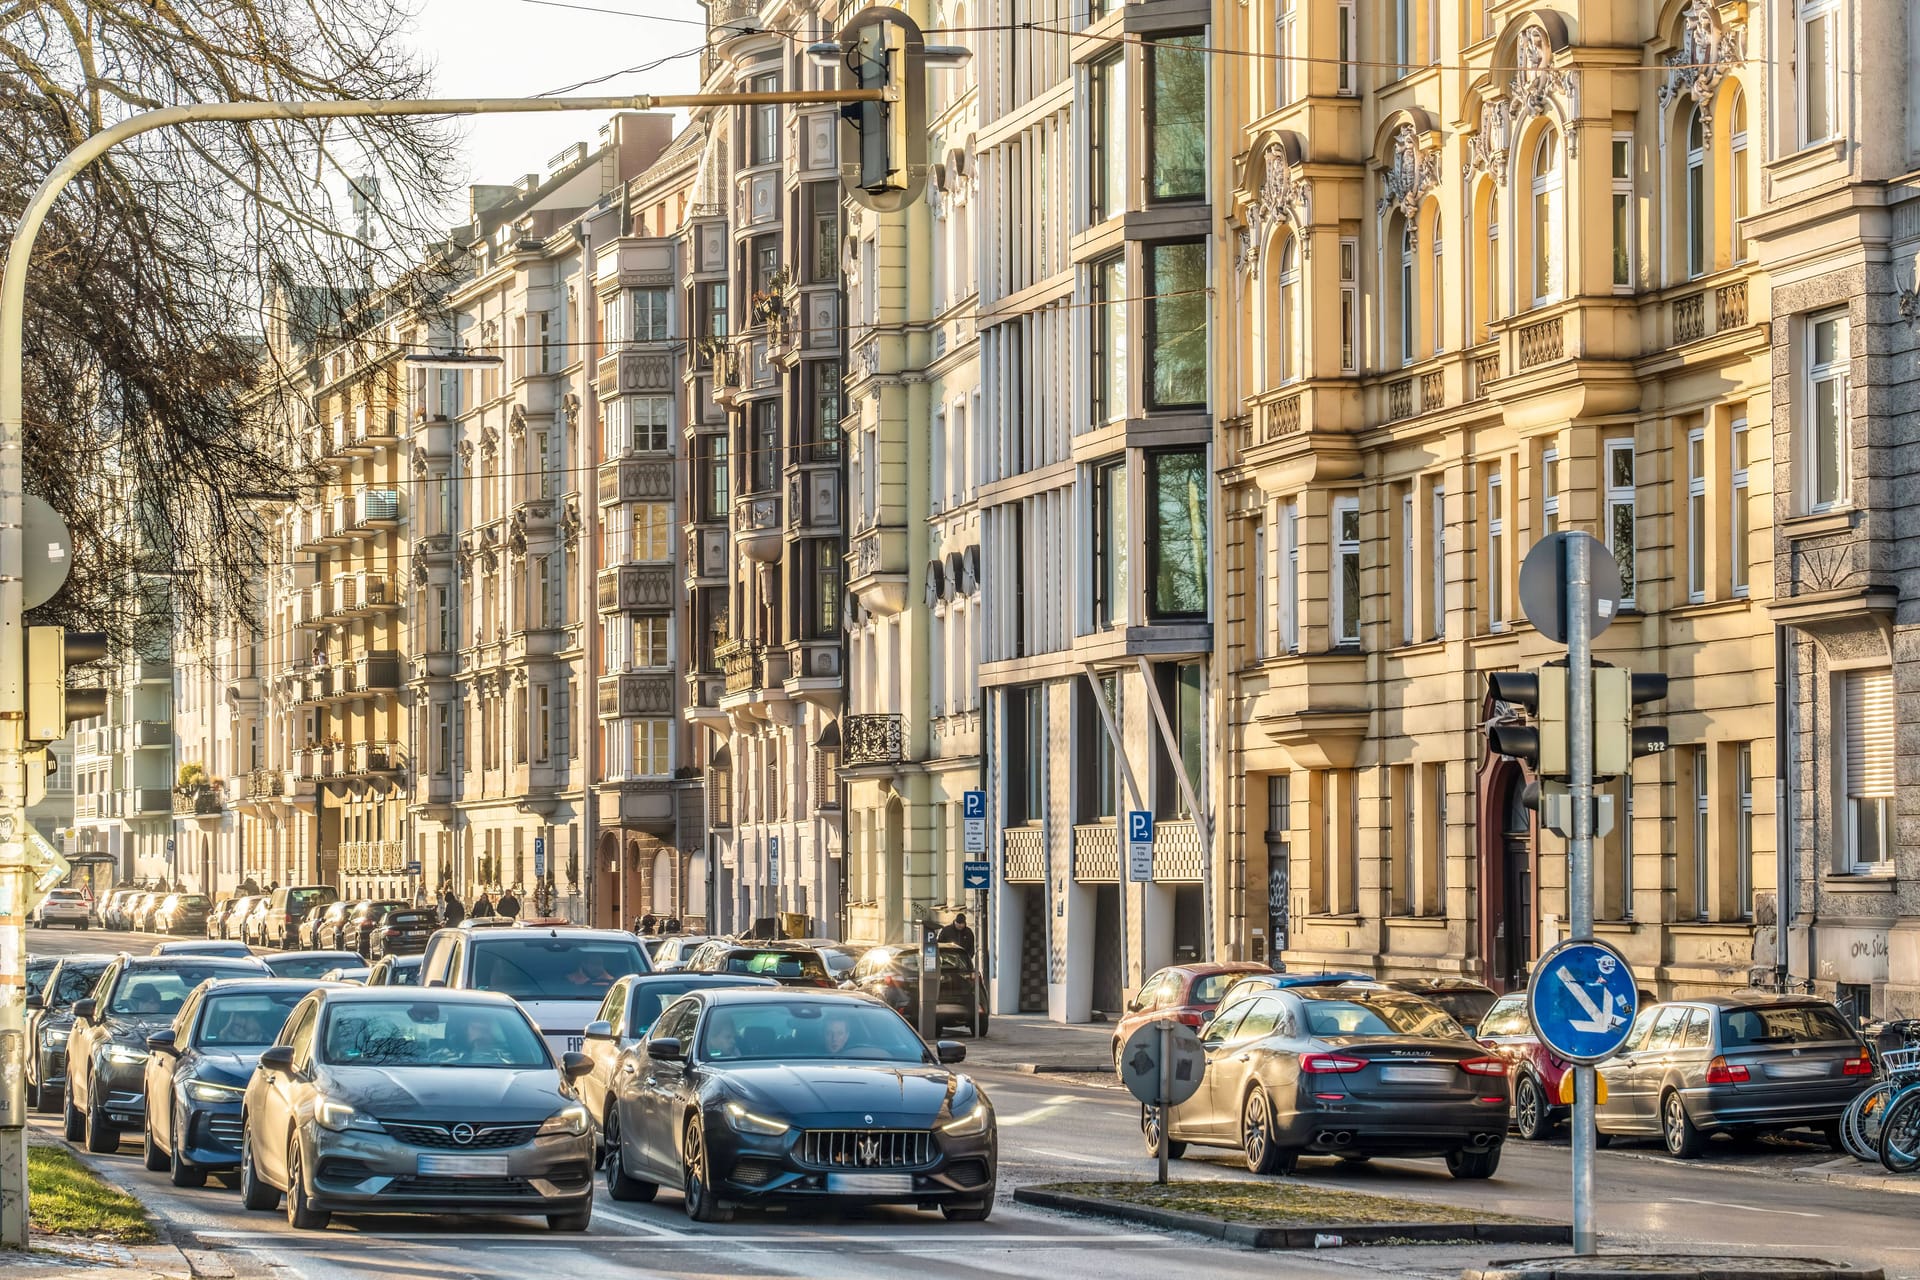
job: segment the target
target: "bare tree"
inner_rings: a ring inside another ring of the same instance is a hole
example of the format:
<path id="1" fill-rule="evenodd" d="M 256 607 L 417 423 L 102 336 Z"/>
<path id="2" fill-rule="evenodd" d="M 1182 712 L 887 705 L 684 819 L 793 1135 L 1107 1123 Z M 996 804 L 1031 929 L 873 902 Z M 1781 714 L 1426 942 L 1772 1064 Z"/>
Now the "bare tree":
<path id="1" fill-rule="evenodd" d="M 270 550 L 258 494 L 295 490 L 306 482 L 282 444 L 299 371 L 275 367 L 283 351 L 306 352 L 354 315 L 377 283 L 416 269 L 451 187 L 452 130 L 445 120 L 368 118 L 353 121 L 210 125 L 156 131 L 115 149 L 71 185 L 41 234 L 29 283 L 25 357 L 27 485 L 67 517 L 76 543 L 74 577 L 41 614 L 70 626 L 106 630 L 123 645 L 143 638 L 141 618 L 197 640 L 238 619 L 247 619 Z M 405 49 L 403 0 L 0 0 L 0 235 L 16 224 L 28 194 L 78 141 L 138 111 L 190 101 L 426 97 L 428 70 Z M 264 312 L 278 299 L 298 299 L 293 313 L 279 317 L 300 339 L 277 350 L 262 340 Z"/>

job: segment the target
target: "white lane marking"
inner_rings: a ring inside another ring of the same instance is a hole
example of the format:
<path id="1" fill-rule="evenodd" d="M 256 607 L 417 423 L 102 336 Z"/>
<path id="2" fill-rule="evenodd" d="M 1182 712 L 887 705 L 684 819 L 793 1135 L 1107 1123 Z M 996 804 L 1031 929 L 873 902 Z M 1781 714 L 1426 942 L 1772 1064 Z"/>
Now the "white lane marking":
<path id="1" fill-rule="evenodd" d="M 1119 1165 L 1131 1162 L 1109 1158 L 1038 1147 L 1027 1147 L 1020 1150 L 1021 1155 L 1040 1155 L 1075 1162 L 1082 1162 L 1103 1165 Z"/>
<path id="2" fill-rule="evenodd" d="M 677 1229 L 621 1210 L 613 1209 L 596 1202 L 594 1213 L 596 1219 L 605 1218 L 646 1231 L 657 1236 L 679 1239 L 696 1239 L 705 1238 L 694 1232 Z"/>
<path id="3" fill-rule="evenodd" d="M 1820 1218 L 1826 1216 L 1820 1213 L 1796 1211 L 1693 1198 L 1667 1196 L 1660 1198 L 1666 1201 L 1712 1207 L 1721 1207 L 1748 1212 L 1807 1218 Z"/>
<path id="4" fill-rule="evenodd" d="M 1038 1105 L 1029 1110 L 1010 1114 L 1001 1113 L 996 1116 L 997 1125 L 1002 1128 L 1034 1124 L 1058 1114 L 1067 1107 L 1086 1100 L 1072 1095 L 1056 1095 L 1045 1099 Z"/>

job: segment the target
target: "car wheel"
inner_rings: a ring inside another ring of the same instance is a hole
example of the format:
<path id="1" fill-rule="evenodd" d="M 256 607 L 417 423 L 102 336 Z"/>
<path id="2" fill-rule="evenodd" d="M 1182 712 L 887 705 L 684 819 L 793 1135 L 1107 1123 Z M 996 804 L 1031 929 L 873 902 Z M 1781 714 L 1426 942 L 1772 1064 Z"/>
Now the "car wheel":
<path id="1" fill-rule="evenodd" d="M 33 1112 L 38 1112 L 42 1110 L 42 1093 L 40 1087 L 30 1073 L 25 1082 L 25 1102 L 28 1109 Z M 34 1060 L 37 1062 L 37 1053 Z"/>
<path id="2" fill-rule="evenodd" d="M 91 1153 L 106 1154 L 117 1152 L 121 1140 L 119 1131 L 104 1115 L 98 1106 L 85 1113 L 84 1140 L 85 1149 Z"/>
<path id="3" fill-rule="evenodd" d="M 84 1135 L 84 1116 L 77 1109 L 74 1102 L 71 1081 L 64 1101 L 63 1124 L 63 1137 L 70 1142 L 80 1142 Z"/>
<path id="4" fill-rule="evenodd" d="M 286 1195 L 287 1219 L 290 1226 L 297 1230 L 325 1230 L 330 1222 L 331 1212 L 311 1207 L 303 1173 L 298 1135 L 289 1134 L 288 1189 Z"/>
<path id="5" fill-rule="evenodd" d="M 1516 1084 L 1513 1103 L 1513 1125 L 1519 1136 L 1526 1141 L 1539 1141 L 1548 1137 L 1553 1128 L 1550 1111 L 1539 1082 L 1530 1074 L 1522 1074 Z"/>
<path id="6" fill-rule="evenodd" d="M 943 1202 L 940 1206 L 942 1214 L 947 1221 L 960 1222 L 982 1222 L 988 1220 L 992 1212 L 994 1201 L 993 1191 L 990 1187 L 987 1194 L 981 1200 L 958 1202 Z"/>
<path id="7" fill-rule="evenodd" d="M 1663 1097 L 1661 1107 L 1663 1139 L 1670 1154 L 1681 1159 L 1695 1159 L 1702 1153 L 1704 1137 L 1691 1121 L 1682 1098 L 1677 1091 L 1670 1091 Z"/>
<path id="8" fill-rule="evenodd" d="M 1157 1156 L 1159 1148 L 1160 1134 L 1160 1111 L 1156 1108 L 1149 1106 L 1143 1107 L 1142 1132 L 1146 1155 Z M 1167 1146 L 1169 1159 L 1179 1159 L 1184 1156 L 1188 1144 L 1181 1140 L 1169 1139 Z"/>
<path id="9" fill-rule="evenodd" d="M 1608 1132 L 1595 1130 L 1594 1141 L 1596 1149 L 1607 1149 L 1612 1143 L 1614 1135 Z"/>
<path id="10" fill-rule="evenodd" d="M 183 1154 L 184 1141 L 181 1136 L 189 1127 L 186 1119 L 176 1112 L 170 1132 L 173 1136 L 168 1165 L 169 1180 L 172 1186 L 187 1188 L 204 1186 L 207 1180 L 207 1171 L 190 1163 Z"/>
<path id="11" fill-rule="evenodd" d="M 50 1114 L 58 1111 L 62 1092 L 59 1088 L 43 1084 L 37 1086 L 38 1101 L 33 1110 L 43 1114 Z M 44 1066 L 41 1073 L 44 1080 Z"/>
<path id="12" fill-rule="evenodd" d="M 1491 1177 L 1498 1168 L 1502 1147 L 1498 1143 L 1484 1150 L 1470 1150 L 1462 1149 L 1449 1152 L 1446 1157 L 1447 1170 L 1454 1178 L 1464 1180 L 1483 1180 Z"/>
<path id="13" fill-rule="evenodd" d="M 159 1148 L 153 1129 L 151 1107 L 149 1106 L 146 1118 L 143 1122 L 143 1167 L 150 1172 L 159 1172 L 167 1170 L 170 1164 L 169 1156 Z"/>
<path id="14" fill-rule="evenodd" d="M 988 1015 L 982 1014 L 978 1020 L 976 1033 L 976 1038 L 986 1038 L 989 1032 L 990 1018 Z"/>
<path id="15" fill-rule="evenodd" d="M 547 1215 L 547 1223 L 550 1231 L 577 1233 L 587 1231 L 591 1225 L 592 1211 L 591 1200 L 585 1208 L 573 1213 Z"/>
<path id="16" fill-rule="evenodd" d="M 243 1117 L 241 1153 L 240 1188 L 242 1203 L 245 1208 L 251 1210 L 271 1210 L 279 1207 L 280 1193 L 262 1180 L 258 1172 L 249 1132 L 250 1127 Z"/>
<path id="17" fill-rule="evenodd" d="M 723 1223 L 733 1218 L 733 1208 L 722 1203 L 714 1193 L 711 1185 L 702 1123 L 696 1118 L 688 1124 L 683 1142 L 685 1177 L 684 1197 L 686 1213 L 690 1220 L 702 1223 Z"/>
<path id="18" fill-rule="evenodd" d="M 610 1105 L 603 1126 L 603 1132 L 607 1149 L 604 1166 L 605 1185 L 611 1199 L 623 1202 L 650 1202 L 657 1196 L 658 1184 L 629 1176 L 625 1171 L 621 1151 L 619 1125 L 616 1108 Z"/>
<path id="19" fill-rule="evenodd" d="M 1270 1104 L 1263 1090 L 1256 1085 L 1248 1094 L 1243 1106 L 1240 1138 L 1247 1167 L 1253 1173 L 1265 1175 L 1279 1175 L 1291 1172 L 1295 1163 L 1295 1154 L 1277 1146 Z"/>

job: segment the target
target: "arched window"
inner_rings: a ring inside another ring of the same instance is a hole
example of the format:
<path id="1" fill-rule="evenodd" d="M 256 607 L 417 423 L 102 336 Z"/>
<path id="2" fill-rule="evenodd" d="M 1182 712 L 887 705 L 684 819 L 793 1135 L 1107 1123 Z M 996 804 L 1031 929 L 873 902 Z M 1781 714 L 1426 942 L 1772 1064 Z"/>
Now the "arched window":
<path id="1" fill-rule="evenodd" d="M 1466 282 L 1470 297 L 1468 345 L 1476 345 L 1491 338 L 1490 324 L 1500 315 L 1497 294 L 1498 277 L 1498 205 L 1495 183 L 1491 177 L 1482 177 L 1475 187 L 1465 237 L 1466 250 L 1471 266 Z"/>
<path id="2" fill-rule="evenodd" d="M 1532 225 L 1532 287 L 1534 303 L 1539 304 L 1555 301 L 1560 296 L 1563 255 L 1561 241 L 1561 217 L 1562 179 L 1559 136 L 1556 130 L 1548 129 L 1543 132 L 1534 152 L 1531 173 Z"/>
<path id="3" fill-rule="evenodd" d="M 1747 245 L 1742 223 L 1748 210 L 1748 143 L 1746 109 L 1743 92 L 1736 88 L 1731 96 L 1726 115 L 1726 123 L 1730 141 L 1729 210 L 1732 260 L 1743 263 L 1747 258 Z"/>
<path id="4" fill-rule="evenodd" d="M 1417 338 L 1416 239 L 1414 227 L 1410 220 L 1402 223 L 1399 239 L 1400 253 L 1399 286 L 1400 350 L 1403 364 L 1412 362 L 1417 358 L 1416 347 Z"/>
<path id="5" fill-rule="evenodd" d="M 1297 310 L 1300 296 L 1300 284 L 1296 238 L 1289 233 L 1280 244 L 1277 276 L 1277 312 L 1275 338 L 1277 342 L 1277 371 L 1280 382 L 1291 381 L 1301 376 L 1300 354 L 1300 318 Z"/>
<path id="6" fill-rule="evenodd" d="M 1689 279 L 1705 274 L 1710 256 L 1710 222 L 1706 206 L 1707 188 L 1704 125 L 1698 105 L 1689 110 L 1686 127 L 1685 220 L 1686 271 Z"/>
<path id="7" fill-rule="evenodd" d="M 1439 354 L 1443 348 L 1445 326 L 1444 319 L 1447 293 L 1444 286 L 1442 240 L 1440 211 L 1437 202 L 1429 201 L 1422 220 L 1429 249 L 1427 288 L 1431 303 L 1429 343 L 1432 354 Z"/>

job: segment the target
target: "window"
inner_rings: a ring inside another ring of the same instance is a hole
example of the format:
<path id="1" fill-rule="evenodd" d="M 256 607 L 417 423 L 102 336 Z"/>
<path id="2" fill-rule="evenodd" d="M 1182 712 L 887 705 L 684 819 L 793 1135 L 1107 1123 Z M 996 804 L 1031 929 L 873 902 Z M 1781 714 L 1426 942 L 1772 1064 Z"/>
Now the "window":
<path id="1" fill-rule="evenodd" d="M 1737 748 L 1736 779 L 1738 791 L 1738 807 L 1735 836 L 1736 865 L 1735 870 L 1736 910 L 1740 919 L 1752 918 L 1752 879 L 1754 843 L 1754 823 L 1752 748 L 1751 743 L 1743 743 Z"/>
<path id="2" fill-rule="evenodd" d="M 837 183 L 813 183 L 807 188 L 810 211 L 809 243 L 811 252 L 806 257 L 809 283 L 836 283 L 840 276 L 839 262 L 841 230 L 840 192 Z"/>
<path id="3" fill-rule="evenodd" d="M 729 333 L 729 313 L 728 284 L 724 281 L 699 285 L 696 290 L 699 337 L 726 337 Z"/>
<path id="4" fill-rule="evenodd" d="M 750 493 L 765 493 L 773 490 L 779 466 L 780 440 L 779 402 L 775 400 L 760 400 L 751 405 L 747 442 L 747 475 Z"/>
<path id="5" fill-rule="evenodd" d="M 1415 593 L 1417 552 L 1415 521 L 1415 496 L 1411 484 L 1401 487 L 1398 508 L 1399 527 L 1398 556 L 1401 561 L 1400 590 L 1401 644 L 1411 644 L 1416 640 Z"/>
<path id="6" fill-rule="evenodd" d="M 1300 548 L 1298 504 L 1291 500 L 1282 504 L 1279 525 L 1280 582 L 1278 600 L 1279 644 L 1283 652 L 1297 653 L 1300 647 L 1299 628 L 1299 558 Z"/>
<path id="7" fill-rule="evenodd" d="M 844 375 L 841 360 L 833 359 L 807 362 L 806 367 L 810 390 L 808 407 L 811 417 L 808 451 L 809 461 L 831 461 L 840 457 Z"/>
<path id="8" fill-rule="evenodd" d="M 1393 58 L 1396 65 L 1392 69 L 1392 78 L 1397 80 L 1410 70 L 1413 58 L 1412 0 L 1393 0 Z"/>
<path id="9" fill-rule="evenodd" d="M 1127 469 L 1123 460 L 1100 466 L 1095 473 L 1096 526 L 1094 531 L 1096 623 L 1102 629 L 1124 624 L 1127 619 L 1128 577 Z"/>
<path id="10" fill-rule="evenodd" d="M 725 433 L 697 437 L 695 446 L 701 472 L 699 519 L 708 522 L 721 522 L 727 519 L 729 497 L 728 486 L 728 464 L 729 441 Z"/>
<path id="11" fill-rule="evenodd" d="M 1333 503 L 1334 542 L 1332 568 L 1334 580 L 1334 644 L 1341 646 L 1358 646 L 1361 638 L 1360 518 L 1357 498 L 1340 498 Z"/>
<path id="12" fill-rule="evenodd" d="M 1043 689 L 1036 686 L 1010 688 L 1006 694 L 1007 821 L 1009 825 L 1022 825 L 1039 822 L 1044 808 L 1043 763 L 1047 755 L 1043 708 Z"/>
<path id="13" fill-rule="evenodd" d="M 1730 436 L 1731 496 L 1730 503 L 1730 572 L 1733 594 L 1743 597 L 1749 593 L 1750 562 L 1749 555 L 1750 488 L 1748 471 L 1750 438 L 1747 420 L 1738 417 L 1731 423 Z"/>
<path id="14" fill-rule="evenodd" d="M 1297 351 L 1299 339 L 1299 318 L 1296 310 L 1300 294 L 1299 265 L 1296 238 L 1290 234 L 1282 240 L 1277 274 L 1278 296 L 1277 337 L 1278 363 L 1277 372 L 1282 383 L 1301 376 Z"/>
<path id="15" fill-rule="evenodd" d="M 452 761 L 452 704 L 443 702 L 435 704 L 435 727 L 434 770 L 436 775 L 445 776 L 450 772 Z"/>
<path id="16" fill-rule="evenodd" d="M 1109 712 L 1118 721 L 1118 678 L 1112 675 L 1101 675 L 1095 687 L 1078 678 L 1074 682 L 1074 695 L 1079 718 L 1078 740 L 1087 745 L 1088 767 L 1075 770 L 1077 819 L 1083 822 L 1111 821 L 1116 817 L 1117 765 L 1112 740 L 1105 727 L 1096 698 L 1104 700 Z"/>
<path id="17" fill-rule="evenodd" d="M 1202 769 L 1205 692 L 1202 663 L 1194 662 L 1160 664 L 1156 669 L 1160 695 L 1179 751 L 1178 760 L 1168 757 L 1165 736 L 1154 734 L 1157 771 L 1154 804 L 1156 813 L 1172 820 L 1189 820 L 1194 816 L 1179 776 L 1182 772 L 1196 795 L 1206 793 Z"/>
<path id="18" fill-rule="evenodd" d="M 1416 311 L 1416 271 L 1415 258 L 1416 236 L 1411 219 L 1403 221 L 1399 238 L 1400 264 L 1398 301 L 1400 353 L 1402 365 L 1411 363 L 1417 358 L 1416 347 L 1417 332 Z"/>
<path id="19" fill-rule="evenodd" d="M 1341 372 L 1353 372 L 1357 370 L 1357 330 L 1358 324 L 1357 283 L 1358 240 L 1342 239 L 1339 243 L 1340 355 Z"/>
<path id="20" fill-rule="evenodd" d="M 1128 403 L 1126 281 L 1124 258 L 1117 256 L 1095 265 L 1093 323 L 1093 424 L 1102 425 L 1126 417 Z"/>
<path id="21" fill-rule="evenodd" d="M 435 652 L 447 652 L 453 649 L 453 628 L 454 622 L 450 601 L 449 587 L 443 585 L 435 585 L 432 590 L 433 598 L 433 625 L 435 629 Z"/>
<path id="22" fill-rule="evenodd" d="M 1505 629 L 1506 552 L 1503 478 L 1498 468 L 1490 468 L 1486 479 L 1486 555 L 1485 582 L 1487 631 L 1501 631 Z"/>
<path id="23" fill-rule="evenodd" d="M 1559 297 L 1561 261 L 1559 238 L 1561 221 L 1560 206 L 1562 183 L 1559 134 L 1554 129 L 1546 129 L 1536 147 L 1531 171 L 1533 262 L 1532 290 L 1535 304 L 1551 302 Z"/>
<path id="24" fill-rule="evenodd" d="M 1257 520 L 1250 522 L 1251 535 L 1249 559 L 1245 567 L 1247 587 L 1246 628 L 1248 656 L 1253 663 L 1263 661 L 1268 655 L 1268 633 L 1269 625 L 1266 598 L 1268 591 L 1268 531 L 1266 525 Z"/>
<path id="25" fill-rule="evenodd" d="M 1635 599 L 1636 529 L 1635 465 L 1633 443 L 1629 440 L 1607 441 L 1603 451 L 1604 474 L 1606 483 L 1605 508 L 1605 539 L 1619 567 L 1621 579 L 1621 602 L 1623 607 L 1632 607 Z"/>
<path id="26" fill-rule="evenodd" d="M 1747 214 L 1748 154 L 1748 138 L 1744 95 L 1736 89 L 1731 100 L 1727 124 L 1730 139 L 1729 182 L 1729 216 L 1732 240 L 1732 258 L 1736 263 L 1747 261 L 1748 248 L 1743 223 Z"/>
<path id="27" fill-rule="evenodd" d="M 1432 549 L 1431 582 L 1430 587 L 1432 616 L 1431 621 L 1432 636 L 1441 640 L 1446 634 L 1447 545 L 1444 488 L 1436 484 L 1433 488 L 1430 501 L 1430 522 Z"/>
<path id="28" fill-rule="evenodd" d="M 1802 419 L 1811 438 L 1805 451 L 1812 511 L 1823 511 L 1846 502 L 1848 494 L 1848 321 L 1844 314 L 1835 312 L 1808 318 L 1805 327 L 1804 357 L 1806 370 L 1807 409 Z"/>
<path id="29" fill-rule="evenodd" d="M 748 107 L 747 163 L 750 167 L 775 163 L 780 159 L 780 107 L 776 104 L 759 104 Z M 778 75 L 769 74 L 752 77 L 747 84 L 748 91 L 754 93 L 772 93 L 779 89 Z"/>
<path id="30" fill-rule="evenodd" d="M 1711 888 L 1709 868 L 1711 813 L 1709 779 L 1709 748 L 1702 746 L 1691 750 L 1692 797 L 1692 837 L 1694 916 L 1701 920 L 1711 919 Z"/>
<path id="31" fill-rule="evenodd" d="M 631 399 L 628 403 L 630 408 L 632 436 L 631 445 L 636 450 L 658 452 L 668 451 L 672 424 L 672 399 L 668 396 L 644 396 Z"/>
<path id="32" fill-rule="evenodd" d="M 1841 673 L 1845 694 L 1839 699 L 1844 719 L 1843 751 L 1847 871 L 1877 873 L 1888 865 L 1891 854 L 1891 824 L 1895 777 L 1895 734 L 1893 681 L 1889 670 L 1862 670 Z"/>
<path id="33" fill-rule="evenodd" d="M 1146 50 L 1149 198 L 1155 200 L 1200 198 L 1206 195 L 1207 137 L 1207 57 L 1202 33 L 1157 36 Z"/>
<path id="34" fill-rule="evenodd" d="M 749 264 L 752 292 L 757 296 L 771 293 L 774 281 L 781 269 L 781 254 L 779 238 L 773 235 L 764 235 L 755 238 L 751 243 Z M 749 303 L 757 309 L 757 300 L 749 298 Z M 758 318 L 750 316 L 750 321 Z"/>
<path id="35" fill-rule="evenodd" d="M 663 562 L 671 559 L 673 517 L 671 503 L 638 503 L 633 505 L 633 538 L 632 559 L 636 562 Z"/>
<path id="36" fill-rule="evenodd" d="M 1358 65 L 1357 0 L 1337 0 L 1337 93 L 1349 96 L 1358 93 Z"/>
<path id="37" fill-rule="evenodd" d="M 812 543 L 813 594 L 808 619 L 812 639 L 830 639 L 838 634 L 840 627 L 840 611 L 844 586 L 842 557 L 833 540 L 817 540 Z"/>
<path id="38" fill-rule="evenodd" d="M 1152 503 L 1152 535 L 1147 544 L 1151 590 L 1150 612 L 1160 618 L 1201 617 L 1207 611 L 1208 509 L 1208 477 L 1204 450 L 1155 453 L 1148 457 L 1149 496 Z"/>
<path id="39" fill-rule="evenodd" d="M 1834 136 L 1836 114 L 1834 93 L 1837 77 L 1835 62 L 1836 28 L 1840 7 L 1839 0 L 1798 0 L 1796 7 L 1797 48 L 1797 73 L 1799 96 L 1800 146 L 1809 146 Z"/>
<path id="40" fill-rule="evenodd" d="M 1154 244 L 1147 249 L 1149 294 L 1147 343 L 1149 407 L 1159 409 L 1204 407 L 1207 396 L 1207 331 L 1209 310 L 1206 244 L 1201 241 Z"/>
<path id="41" fill-rule="evenodd" d="M 539 556 L 532 559 L 532 569 L 529 606 L 530 624 L 534 629 L 548 629 L 552 624 L 551 556 Z"/>
<path id="42" fill-rule="evenodd" d="M 1630 291 L 1632 287 L 1632 218 L 1634 191 L 1631 170 L 1632 134 L 1614 134 L 1611 147 L 1612 213 L 1612 281 L 1616 291 Z"/>
<path id="43" fill-rule="evenodd" d="M 642 615 L 631 621 L 631 659 L 634 666 L 641 668 L 660 668 L 669 665 L 669 641 L 671 618 L 666 615 Z"/>
<path id="44" fill-rule="evenodd" d="M 669 335 L 669 289 L 662 286 L 633 289 L 629 295 L 632 312 L 632 340 L 639 342 L 665 342 Z"/>
<path id="45" fill-rule="evenodd" d="M 1688 432 L 1687 443 L 1688 473 L 1687 521 L 1688 597 L 1690 602 L 1703 602 L 1707 597 L 1707 544 L 1708 540 L 1706 456 L 1704 428 L 1697 427 Z"/>
<path id="46" fill-rule="evenodd" d="M 1293 102 L 1298 95 L 1296 86 L 1299 78 L 1294 67 L 1295 23 L 1296 0 L 1277 0 L 1274 50 L 1276 61 L 1276 106 L 1284 106 Z"/>
<path id="47" fill-rule="evenodd" d="M 1128 128 L 1124 59 L 1117 55 L 1093 64 L 1089 71 L 1091 95 L 1089 129 L 1090 186 L 1088 192 L 1088 223 L 1093 226 L 1126 210 L 1126 147 Z"/>
<path id="48" fill-rule="evenodd" d="M 1559 474 L 1560 459 L 1556 448 L 1548 447 L 1541 452 L 1539 471 L 1541 494 L 1541 518 L 1540 536 L 1544 538 L 1558 532 L 1561 526 L 1561 500 Z"/>
<path id="49" fill-rule="evenodd" d="M 551 691 L 549 685 L 541 684 L 533 688 L 533 758 L 536 763 L 546 763 L 550 755 L 552 726 Z"/>
<path id="50" fill-rule="evenodd" d="M 1706 207 L 1706 160 L 1703 119 L 1697 105 L 1689 113 L 1686 130 L 1685 228 L 1687 273 L 1689 278 L 1699 277 L 1707 271 L 1708 215 Z"/>

